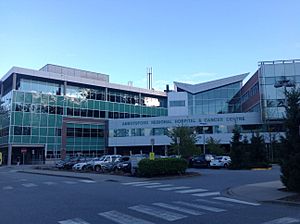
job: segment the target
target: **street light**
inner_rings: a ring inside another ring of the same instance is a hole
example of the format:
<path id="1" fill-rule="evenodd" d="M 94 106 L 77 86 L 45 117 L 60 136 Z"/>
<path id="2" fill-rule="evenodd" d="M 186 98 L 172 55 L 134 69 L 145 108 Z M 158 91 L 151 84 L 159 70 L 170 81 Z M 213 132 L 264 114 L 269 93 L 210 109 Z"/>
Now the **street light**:
<path id="1" fill-rule="evenodd" d="M 207 127 L 203 126 L 208 124 L 206 123 L 200 123 L 202 126 L 203 141 L 203 153 L 206 154 L 206 150 L 205 145 L 206 141 L 205 143 L 205 131 L 209 128 Z"/>

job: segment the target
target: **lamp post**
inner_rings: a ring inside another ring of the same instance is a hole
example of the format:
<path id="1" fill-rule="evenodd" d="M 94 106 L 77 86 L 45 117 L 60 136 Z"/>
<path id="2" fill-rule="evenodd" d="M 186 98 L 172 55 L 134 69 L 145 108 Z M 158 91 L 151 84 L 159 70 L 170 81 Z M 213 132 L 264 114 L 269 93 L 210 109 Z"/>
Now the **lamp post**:
<path id="1" fill-rule="evenodd" d="M 178 137 L 176 138 L 177 148 L 177 154 L 179 157 L 179 150 L 180 152 L 179 148 L 180 142 L 180 137 Z"/>
<path id="2" fill-rule="evenodd" d="M 203 126 L 208 124 L 206 123 L 200 123 L 202 126 L 202 133 L 203 137 L 202 135 L 203 139 L 203 154 L 206 154 L 206 151 L 205 142 L 206 144 L 205 139 L 205 132 L 207 129 L 207 127 Z"/>

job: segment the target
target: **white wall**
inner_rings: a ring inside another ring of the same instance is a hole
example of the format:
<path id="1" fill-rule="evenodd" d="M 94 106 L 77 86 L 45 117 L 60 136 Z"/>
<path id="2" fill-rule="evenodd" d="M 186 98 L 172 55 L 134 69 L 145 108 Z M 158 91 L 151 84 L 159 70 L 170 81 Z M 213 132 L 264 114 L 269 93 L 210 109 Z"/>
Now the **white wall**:
<path id="1" fill-rule="evenodd" d="M 168 92 L 168 116 L 187 116 L 188 114 L 188 96 L 187 92 Z M 184 101 L 185 101 L 185 106 L 177 107 L 170 107 L 170 101 L 179 101 L 177 100 Z"/>

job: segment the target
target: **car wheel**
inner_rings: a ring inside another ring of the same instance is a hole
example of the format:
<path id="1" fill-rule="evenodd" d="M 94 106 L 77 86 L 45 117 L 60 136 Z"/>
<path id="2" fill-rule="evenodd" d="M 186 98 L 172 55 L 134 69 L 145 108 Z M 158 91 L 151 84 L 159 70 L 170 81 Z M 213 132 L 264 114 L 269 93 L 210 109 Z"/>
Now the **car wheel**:
<path id="1" fill-rule="evenodd" d="M 102 170 L 101 167 L 102 166 L 96 166 L 95 169 L 96 172 L 100 172 Z"/>
<path id="2" fill-rule="evenodd" d="M 226 162 L 224 165 L 224 168 L 228 168 L 228 164 Z"/>
<path id="3" fill-rule="evenodd" d="M 83 166 L 82 169 L 84 171 L 88 170 L 87 169 L 86 166 Z"/>

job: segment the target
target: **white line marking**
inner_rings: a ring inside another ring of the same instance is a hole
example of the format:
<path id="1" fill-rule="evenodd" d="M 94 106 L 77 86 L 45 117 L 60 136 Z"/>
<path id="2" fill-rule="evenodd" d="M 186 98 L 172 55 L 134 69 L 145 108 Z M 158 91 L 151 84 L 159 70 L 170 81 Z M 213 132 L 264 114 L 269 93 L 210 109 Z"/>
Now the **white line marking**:
<path id="1" fill-rule="evenodd" d="M 73 218 L 75 219 L 71 219 L 60 221 L 57 223 L 64 224 L 89 224 L 89 223 L 79 218 Z"/>
<path id="2" fill-rule="evenodd" d="M 6 186 L 1 189 L 5 190 L 12 190 L 14 188 L 11 186 Z"/>
<path id="3" fill-rule="evenodd" d="M 142 205 L 139 205 L 135 206 L 129 207 L 129 209 L 133 210 L 156 217 L 169 221 L 175 221 L 184 218 L 188 217 L 187 216 L 180 214 L 167 211 L 167 210 L 155 208 L 156 207 Z"/>
<path id="4" fill-rule="evenodd" d="M 195 189 L 181 190 L 175 192 L 178 193 L 192 193 L 203 192 L 207 191 L 209 190 L 203 189 L 198 188 L 200 189 Z"/>
<path id="5" fill-rule="evenodd" d="M 37 185 L 32 183 L 27 183 L 25 184 L 21 184 L 25 187 L 29 187 L 27 188 L 32 187 L 37 187 Z"/>
<path id="6" fill-rule="evenodd" d="M 78 181 L 81 181 L 79 182 L 88 183 L 96 183 L 96 181 L 83 179 Z"/>
<path id="7" fill-rule="evenodd" d="M 155 185 L 159 185 L 162 183 L 142 183 L 133 185 L 131 185 L 136 187 L 143 186 L 150 186 Z"/>
<path id="8" fill-rule="evenodd" d="M 295 223 L 299 223 L 300 221 L 299 219 L 289 218 L 291 217 L 284 217 L 282 218 L 281 218 L 265 222 L 262 224 L 286 224 Z"/>
<path id="9" fill-rule="evenodd" d="M 258 206 L 261 204 L 249 202 L 235 199 L 224 197 L 216 197 L 213 199 L 224 201 L 236 203 L 248 205 Z"/>
<path id="10" fill-rule="evenodd" d="M 220 195 L 220 192 L 208 192 L 204 193 L 192 194 L 193 196 L 204 197 L 209 196 L 213 196 Z"/>
<path id="11" fill-rule="evenodd" d="M 142 181 L 144 182 L 130 182 L 122 183 L 122 185 L 132 185 L 142 183 L 153 183 L 149 181 L 150 182 L 146 181 Z"/>
<path id="12" fill-rule="evenodd" d="M 144 187 L 147 188 L 155 188 L 166 187 L 175 186 L 171 184 L 163 184 L 161 185 L 147 186 Z"/>
<path id="13" fill-rule="evenodd" d="M 49 185 L 56 185 L 57 183 L 49 181 L 45 181 L 47 182 L 43 182 L 43 184 L 51 186 Z"/>
<path id="14" fill-rule="evenodd" d="M 185 202 L 179 201 L 177 201 L 173 203 L 183 205 L 191 207 L 205 210 L 215 212 L 222 212 L 226 211 L 225 209 L 221 209 L 219 208 L 207 206 L 197 204 Z"/>
<path id="15" fill-rule="evenodd" d="M 63 183 L 70 184 L 76 184 L 78 182 L 70 181 L 63 181 Z"/>
<path id="16" fill-rule="evenodd" d="M 102 216 L 110 220 L 120 224 L 153 224 L 153 223 L 142 219 L 136 218 L 135 217 L 112 210 L 107 212 L 98 213 L 98 215 Z"/>
<path id="17" fill-rule="evenodd" d="M 217 201 L 213 201 L 202 199 L 196 199 L 195 201 L 207 203 L 217 205 L 226 206 L 231 207 L 235 205 L 227 203 Z"/>
<path id="18" fill-rule="evenodd" d="M 189 209 L 177 206 L 164 203 L 154 203 L 152 204 L 158 206 L 169 209 L 174 210 L 185 213 L 192 215 L 196 215 L 196 216 L 205 214 L 202 212 L 196 211 L 198 210 Z"/>
<path id="19" fill-rule="evenodd" d="M 179 186 L 181 187 L 174 187 L 160 188 L 158 190 L 164 191 L 179 190 L 184 189 L 188 189 L 192 187 Z"/>

